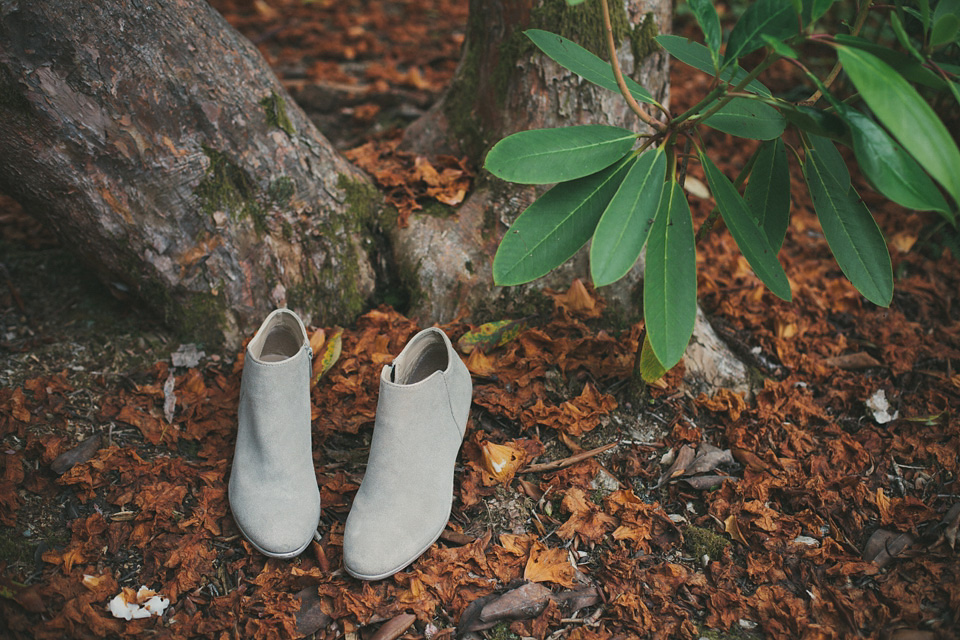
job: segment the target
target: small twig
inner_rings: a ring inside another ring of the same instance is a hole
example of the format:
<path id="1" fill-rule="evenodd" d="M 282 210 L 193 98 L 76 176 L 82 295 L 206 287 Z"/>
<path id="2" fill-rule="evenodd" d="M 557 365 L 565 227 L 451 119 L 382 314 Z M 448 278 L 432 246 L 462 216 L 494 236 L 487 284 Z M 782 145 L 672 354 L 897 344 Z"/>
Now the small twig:
<path id="1" fill-rule="evenodd" d="M 619 442 L 615 442 L 562 459 L 547 463 L 530 465 L 521 470 L 520 473 L 532 473 L 552 471 L 564 468 L 598 455 L 618 446 Z"/>
<path id="2" fill-rule="evenodd" d="M 607 0 L 601 0 L 602 11 L 607 35 L 607 41 L 611 59 L 611 63 L 615 78 L 622 94 L 630 107 L 637 115 L 641 120 L 656 130 L 663 130 L 665 125 L 646 113 L 634 98 L 627 87 L 621 71 L 617 55 L 616 46 L 609 12 L 609 8 Z"/>
<path id="3" fill-rule="evenodd" d="M 854 25 L 851 31 L 851 35 L 857 36 L 864 25 L 873 0 L 862 0 Z M 838 60 L 824 81 L 823 88 L 828 89 L 839 75 L 842 68 L 841 64 Z M 823 95 L 823 91 L 819 87 L 812 96 L 801 104 L 814 105 Z"/>

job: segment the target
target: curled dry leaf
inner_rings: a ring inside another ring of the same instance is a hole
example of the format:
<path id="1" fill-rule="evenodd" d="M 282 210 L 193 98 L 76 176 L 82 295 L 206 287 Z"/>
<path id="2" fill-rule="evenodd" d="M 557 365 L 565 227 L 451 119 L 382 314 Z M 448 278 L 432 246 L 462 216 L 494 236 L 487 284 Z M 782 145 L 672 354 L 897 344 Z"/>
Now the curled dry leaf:
<path id="1" fill-rule="evenodd" d="M 315 587 L 306 587 L 296 594 L 301 603 L 300 608 L 296 615 L 296 630 L 303 636 L 309 636 L 326 627 L 332 620 L 321 608 L 321 599 Z"/>
<path id="2" fill-rule="evenodd" d="M 416 620 L 416 616 L 408 613 L 403 613 L 395 616 L 383 624 L 370 638 L 370 640 L 394 640 L 404 633 Z"/>
<path id="3" fill-rule="evenodd" d="M 590 586 L 555 594 L 552 597 L 561 607 L 566 614 L 571 614 L 581 609 L 597 605 L 603 601 L 601 593 L 596 587 Z"/>
<path id="4" fill-rule="evenodd" d="M 479 598 L 470 604 L 465 611 L 458 626 L 458 634 L 489 629 L 504 621 L 532 619 L 540 615 L 552 599 L 568 616 L 584 608 L 594 606 L 602 602 L 602 595 L 596 587 L 587 587 L 555 593 L 548 588 L 540 584 L 529 582 L 499 595 L 490 595 Z"/>
<path id="5" fill-rule="evenodd" d="M 493 357 L 488 356 L 480 349 L 472 350 L 466 361 L 466 365 L 471 374 L 481 377 L 489 377 L 495 374 L 497 370 L 495 364 Z"/>
<path id="6" fill-rule="evenodd" d="M 708 488 L 718 484 L 729 477 L 714 474 L 701 478 L 697 478 L 698 474 L 707 474 L 723 464 L 734 464 L 734 457 L 729 449 L 723 450 L 703 442 L 696 451 L 689 445 L 683 445 L 669 468 L 660 478 L 655 488 L 659 488 L 669 481 L 681 478 L 691 486 L 698 489 Z"/>
<path id="7" fill-rule="evenodd" d="M 960 527 L 960 503 L 956 503 L 951 508 L 943 517 L 940 524 L 943 528 L 942 536 L 952 549 L 956 549 L 957 538 Z"/>
<path id="8" fill-rule="evenodd" d="M 504 620 L 513 620 L 533 618 L 543 611 L 552 594 L 550 589 L 534 582 L 529 582 L 517 588 L 510 590 L 484 606 L 480 614 L 480 619 L 484 622 L 498 622 Z"/>
<path id="9" fill-rule="evenodd" d="M 604 304 L 593 296 L 581 279 L 577 278 L 573 282 L 568 290 L 562 294 L 549 291 L 545 292 L 552 297 L 557 307 L 564 309 L 572 314 L 587 318 L 598 318 L 602 315 Z"/>
<path id="10" fill-rule="evenodd" d="M 326 341 L 326 335 L 323 328 L 318 328 L 311 334 L 309 342 L 311 349 L 314 354 L 319 354 Z"/>
<path id="11" fill-rule="evenodd" d="M 51 470 L 60 475 L 61 475 L 76 465 L 88 461 L 96 452 L 100 448 L 101 440 L 100 434 L 96 434 L 84 440 L 74 448 L 57 456 L 51 464 Z"/>
<path id="12" fill-rule="evenodd" d="M 498 483 L 505 484 L 510 482 L 518 470 L 526 460 L 526 451 L 512 443 L 500 444 L 484 441 L 480 445 L 485 469 Z"/>
<path id="13" fill-rule="evenodd" d="M 881 363 L 867 353 L 863 352 L 855 352 L 825 359 L 824 364 L 830 366 L 852 371 L 872 368 L 881 367 Z"/>
<path id="14" fill-rule="evenodd" d="M 734 540 L 746 546 L 749 546 L 741 531 L 738 523 L 736 515 L 730 515 L 724 522 L 725 532 Z"/>
<path id="15" fill-rule="evenodd" d="M 880 567 L 884 566 L 914 543 L 914 539 L 910 534 L 884 529 L 878 529 L 869 538 L 864 548 L 863 555 L 864 561 L 871 562 Z"/>
<path id="16" fill-rule="evenodd" d="M 679 478 L 678 482 L 682 482 L 694 489 L 701 490 L 713 489 L 720 486 L 725 480 L 729 480 L 733 482 L 737 482 L 738 478 L 724 475 L 711 474 L 696 476 Z"/>
<path id="17" fill-rule="evenodd" d="M 776 469 L 769 463 L 754 453 L 748 450 L 734 447 L 730 449 L 733 457 L 737 462 L 755 471 L 763 471 L 775 474 L 777 473 Z"/>

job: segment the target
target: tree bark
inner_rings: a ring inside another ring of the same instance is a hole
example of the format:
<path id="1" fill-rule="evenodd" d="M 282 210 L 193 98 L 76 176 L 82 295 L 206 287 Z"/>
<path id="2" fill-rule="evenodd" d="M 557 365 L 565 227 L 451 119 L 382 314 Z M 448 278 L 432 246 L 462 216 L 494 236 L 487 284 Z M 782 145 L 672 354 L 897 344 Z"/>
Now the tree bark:
<path id="1" fill-rule="evenodd" d="M 203 1 L 79 0 L 0 0 L 0 187 L 48 224 L 115 290 L 133 295 L 189 337 L 235 347 L 274 306 L 286 304 L 314 323 L 348 322 L 361 310 L 374 290 L 374 271 L 368 254 L 379 196 L 360 172 L 343 160 L 290 99 L 255 48 Z"/>
<path id="2" fill-rule="evenodd" d="M 467 35 L 460 65 L 447 94 L 429 113 L 408 129 L 405 141 L 410 148 L 425 153 L 466 153 L 479 167 L 487 150 L 501 138 L 525 129 L 591 124 L 610 124 L 642 132 L 647 129 L 619 94 L 589 84 L 540 53 L 521 32 L 535 27 L 563 35 L 608 61 L 606 34 L 597 0 L 569 8 L 564 0 L 471 0 Z M 448 320 L 467 309 L 475 320 L 502 319 L 505 315 L 522 313 L 529 292 L 546 287 L 566 288 L 575 277 L 589 279 L 589 262 L 586 247 L 561 267 L 529 285 L 501 289 L 493 285 L 491 266 L 497 247 L 513 220 L 546 189 L 506 183 L 484 175 L 454 217 L 414 215 L 408 227 L 393 232 L 394 252 L 417 302 L 411 312 L 426 322 Z M 668 59 L 652 39 L 671 27 L 672 3 L 668 0 L 609 0 L 617 55 L 623 73 L 634 78 L 662 104 L 668 104 Z M 684 358 L 686 386 L 694 392 L 715 393 L 720 387 L 749 392 L 745 367 L 717 336 L 699 308 L 694 333 Z M 625 316 L 639 316 L 643 263 L 642 258 L 623 279 L 601 291 Z"/>
<path id="3" fill-rule="evenodd" d="M 441 101 L 406 131 L 405 142 L 411 149 L 424 153 L 464 153 L 479 167 L 487 150 L 501 138 L 521 130 L 587 124 L 609 124 L 641 131 L 647 130 L 619 94 L 588 83 L 543 55 L 522 32 L 535 27 L 563 35 L 608 61 L 606 38 L 599 2 L 594 1 L 571 7 L 563 0 L 472 0 L 463 55 L 453 82 Z M 453 218 L 414 215 L 409 226 L 393 233 L 398 259 L 418 302 L 413 311 L 425 320 L 444 321 L 454 317 L 460 310 L 498 306 L 500 298 L 522 296 L 526 290 L 569 285 L 574 277 L 589 278 L 588 260 L 584 250 L 558 270 L 525 287 L 503 290 L 492 285 L 491 263 L 500 239 L 512 222 L 545 188 L 510 184 L 482 175 L 475 188 Z M 669 77 L 666 54 L 657 47 L 652 37 L 669 30 L 673 3 L 662 0 L 610 0 L 612 21 L 620 66 L 663 104 L 667 102 Z M 625 306 L 634 301 L 643 270 L 640 263 L 621 281 L 604 292 Z"/>

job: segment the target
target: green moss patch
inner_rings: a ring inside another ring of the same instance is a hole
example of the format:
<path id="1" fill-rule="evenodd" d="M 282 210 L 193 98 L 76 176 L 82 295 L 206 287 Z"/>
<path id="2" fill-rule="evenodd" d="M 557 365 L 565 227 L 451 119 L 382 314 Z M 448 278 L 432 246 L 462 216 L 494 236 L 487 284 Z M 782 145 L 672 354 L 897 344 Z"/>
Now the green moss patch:
<path id="1" fill-rule="evenodd" d="M 232 219 L 239 220 L 251 217 L 255 226 L 261 233 L 265 228 L 265 212 L 257 199 L 258 191 L 256 185 L 246 172 L 223 153 L 203 145 L 203 152 L 208 157 L 210 164 L 203 178 L 194 190 L 194 194 L 198 197 L 203 211 L 210 215 L 218 211 L 226 212 Z"/>
<path id="2" fill-rule="evenodd" d="M 683 526 L 682 532 L 684 539 L 684 548 L 694 556 L 699 559 L 706 555 L 712 559 L 719 558 L 724 548 L 731 543 L 728 539 L 707 529 L 692 525 Z"/>
<path id="3" fill-rule="evenodd" d="M 271 91 L 271 94 L 260 101 L 260 105 L 264 108 L 268 124 L 282 130 L 290 136 L 294 136 L 296 131 L 292 123 L 287 114 L 285 102 L 275 91 Z"/>
<path id="4" fill-rule="evenodd" d="M 635 26 L 631 35 L 631 45 L 635 60 L 637 65 L 651 54 L 658 52 L 660 48 L 655 39 L 659 34 L 659 30 L 657 26 L 652 12 L 648 12 L 641 23 Z"/>

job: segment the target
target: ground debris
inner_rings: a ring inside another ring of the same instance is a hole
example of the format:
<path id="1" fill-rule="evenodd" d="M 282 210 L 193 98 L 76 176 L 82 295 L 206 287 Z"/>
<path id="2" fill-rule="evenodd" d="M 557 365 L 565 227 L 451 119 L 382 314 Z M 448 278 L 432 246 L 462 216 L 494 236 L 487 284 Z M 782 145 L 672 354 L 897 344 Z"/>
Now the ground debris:
<path id="1" fill-rule="evenodd" d="M 312 327 L 317 353 L 340 343 L 311 390 L 314 457 L 323 505 L 320 539 L 293 562 L 264 558 L 243 540 L 229 512 L 227 492 L 243 354 L 171 355 L 178 342 L 121 305 L 91 304 L 76 284 L 67 296 L 39 278 L 58 264 L 36 226 L 0 211 L 0 237 L 21 248 L 3 257 L 0 410 L 0 636 L 15 638 L 110 637 L 321 637 L 442 637 L 493 622 L 507 636 L 601 640 L 617 637 L 698 638 L 704 630 L 774 639 L 855 637 L 921 639 L 955 637 L 960 589 L 957 567 L 960 363 L 960 268 L 943 248 L 894 252 L 897 292 L 889 310 L 872 307 L 839 276 L 794 166 L 793 216 L 780 257 L 791 281 L 795 302 L 783 303 L 760 285 L 727 232 L 711 234 L 698 249 L 700 304 L 758 367 L 751 395 L 726 391 L 696 397 L 679 388 L 680 371 L 638 395 L 629 385 L 643 324 L 609 316 L 601 296 L 585 282 L 553 293 L 554 313 L 483 318 L 444 325 L 474 374 L 475 400 L 455 479 L 455 500 L 448 531 L 419 560 L 388 580 L 365 584 L 347 576 L 341 568 L 344 521 L 363 474 L 376 407 L 380 370 L 422 326 L 387 306 L 370 310 L 349 328 Z M 467 2 L 338 3 L 291 0 L 217 0 L 218 7 L 271 58 L 288 86 L 349 100 L 324 111 L 369 127 L 398 95 L 423 110 L 455 68 Z M 460 161 L 410 158 L 397 176 L 422 188 L 412 200 L 423 207 L 435 194 L 453 200 L 466 169 L 429 195 L 430 182 Z M 106 607 L 118 592 L 150 584 L 171 603 L 162 617 L 114 619 Z M 919 218 L 882 203 L 855 172 L 852 177 L 888 239 L 915 237 Z M 702 138 L 728 175 L 735 175 L 753 149 L 706 128 Z M 684 109 L 701 94 L 703 76 L 675 64 L 670 108 Z M 764 82 L 778 92 L 798 85 L 793 69 L 773 67 Z M 882 390 L 890 420 L 881 424 L 867 404 Z M 691 201 L 698 222 L 707 216 L 709 202 Z M 374 139 L 351 134 L 355 148 Z M 68 274 L 76 265 L 66 256 L 60 268 Z"/>

